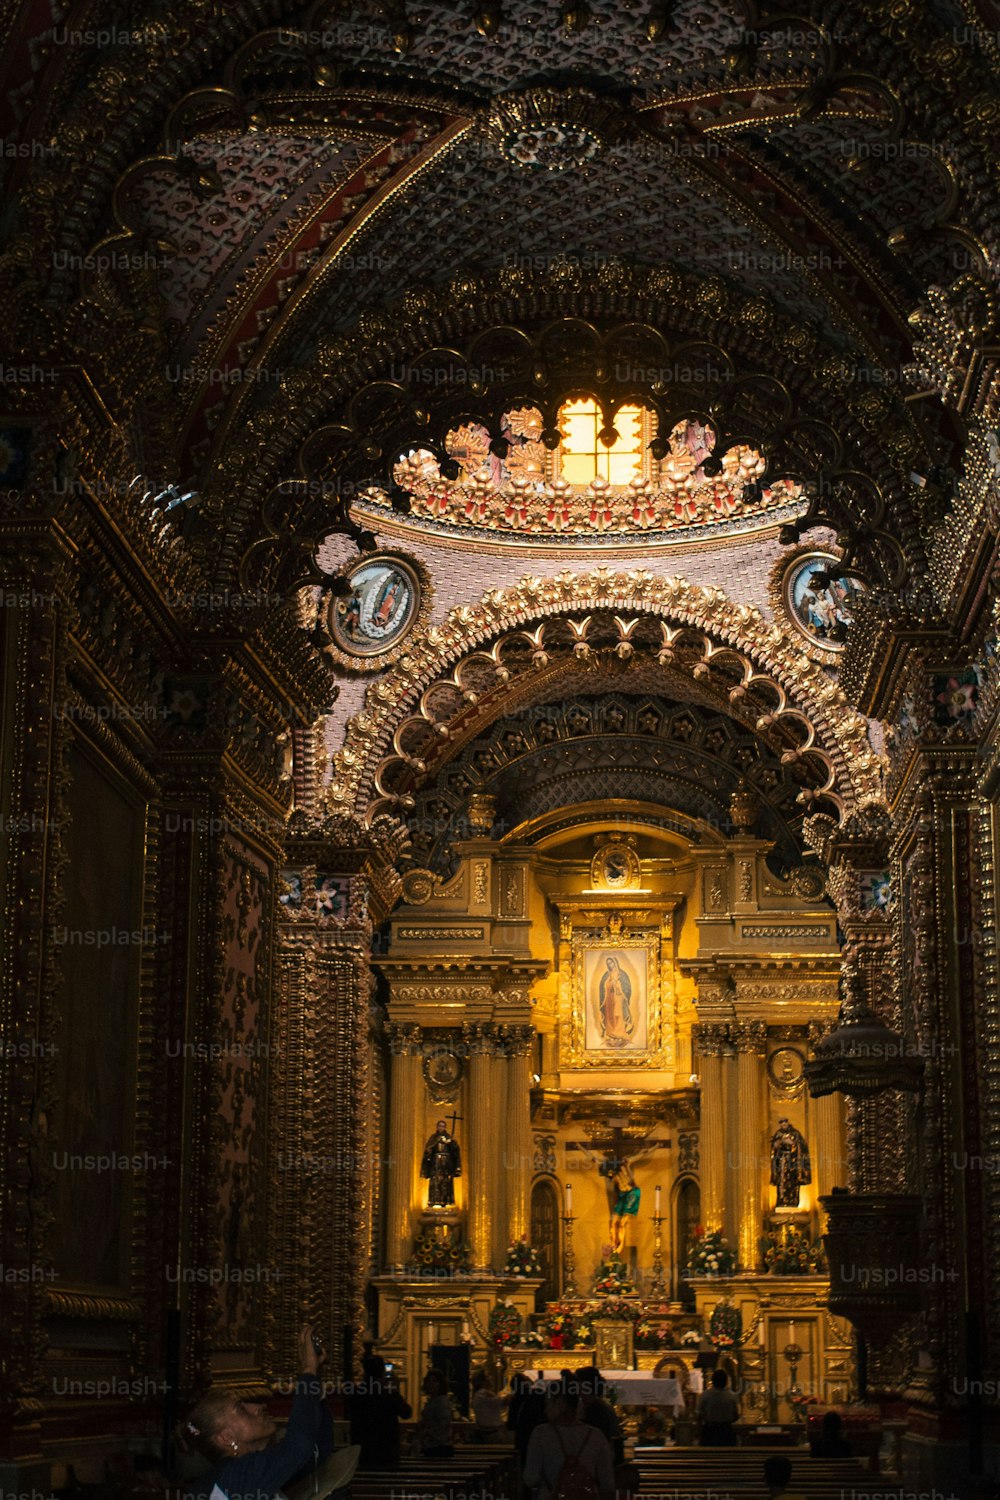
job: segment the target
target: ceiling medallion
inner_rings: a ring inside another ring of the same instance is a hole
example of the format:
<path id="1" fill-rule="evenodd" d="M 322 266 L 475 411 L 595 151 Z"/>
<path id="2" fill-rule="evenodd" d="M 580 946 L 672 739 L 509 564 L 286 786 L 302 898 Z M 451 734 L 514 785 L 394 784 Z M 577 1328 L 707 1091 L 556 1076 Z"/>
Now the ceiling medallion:
<path id="1" fill-rule="evenodd" d="M 327 616 L 330 644 L 324 649 L 339 666 L 354 670 L 381 670 L 397 659 L 416 624 L 425 622 L 430 610 L 431 585 L 426 569 L 414 558 L 395 553 L 380 553 L 363 557 L 345 574 L 351 592 L 330 597 Z"/>
<path id="2" fill-rule="evenodd" d="M 540 167 L 550 171 L 563 171 L 570 167 L 580 167 L 597 155 L 601 144 L 598 138 L 582 126 L 562 126 L 552 122 L 535 127 L 526 127 L 512 132 L 502 143 L 503 152 L 513 164 L 523 167 Z"/>
<path id="3" fill-rule="evenodd" d="M 602 149 L 635 133 L 635 127 L 620 105 L 583 89 L 576 88 L 564 89 L 537 88 L 499 96 L 493 100 L 479 127 L 481 137 L 493 144 L 512 165 L 522 169 L 558 172 L 580 167 L 596 157 Z"/>
<path id="4" fill-rule="evenodd" d="M 837 662 L 846 644 L 855 603 L 868 586 L 855 574 L 841 571 L 841 559 L 837 552 L 802 546 L 782 556 L 771 577 L 769 591 L 776 618 L 787 620 L 803 640 L 809 654 L 819 661 L 830 665 Z"/>

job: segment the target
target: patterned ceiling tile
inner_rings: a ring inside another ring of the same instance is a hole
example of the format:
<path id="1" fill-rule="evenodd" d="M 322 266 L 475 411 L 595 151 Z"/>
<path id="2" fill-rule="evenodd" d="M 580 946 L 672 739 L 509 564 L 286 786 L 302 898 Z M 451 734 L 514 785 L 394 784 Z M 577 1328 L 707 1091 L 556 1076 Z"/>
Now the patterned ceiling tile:
<path id="1" fill-rule="evenodd" d="M 573 75 L 577 79 L 604 79 L 639 90 L 660 87 L 669 72 L 703 68 L 738 38 L 737 8 L 704 0 L 681 0 L 675 8 L 675 25 L 661 40 L 651 43 L 645 34 L 650 9 L 648 0 L 589 0 L 590 23 L 580 32 L 570 32 L 560 20 L 560 0 L 503 0 L 500 26 L 490 40 L 476 33 L 473 17 L 480 7 L 471 0 L 461 0 L 450 8 L 419 3 L 408 8 L 414 38 L 408 53 L 395 55 L 389 26 L 375 6 L 354 5 L 350 18 L 332 13 L 319 30 L 341 63 L 392 76 L 488 94 L 533 84 L 540 76 Z"/>
<path id="2" fill-rule="evenodd" d="M 146 176 L 133 194 L 145 232 L 174 241 L 179 253 L 167 259 L 160 278 L 160 288 L 175 335 L 181 334 L 191 344 L 206 316 L 209 299 L 220 300 L 242 267 L 249 264 L 275 236 L 337 182 L 345 180 L 372 151 L 369 143 L 326 137 L 280 136 L 257 133 L 222 140 L 196 139 L 185 145 L 185 155 L 221 178 L 222 189 L 203 197 L 172 167 Z"/>
<path id="3" fill-rule="evenodd" d="M 867 237 L 871 255 L 889 277 L 905 280 L 914 286 L 952 280 L 969 266 L 955 259 L 966 254 L 955 240 L 938 239 L 924 232 L 928 215 L 947 200 L 948 180 L 940 145 L 917 139 L 890 140 L 878 122 L 857 117 L 849 121 L 823 118 L 814 122 L 771 121 L 765 128 L 769 148 L 783 171 L 823 193 L 833 193 L 840 200 L 842 220 Z M 890 234 L 902 226 L 914 231 L 902 255 L 894 255 L 885 242 Z M 851 170 L 847 164 L 854 158 L 865 164 L 863 171 Z"/>
<path id="4" fill-rule="evenodd" d="M 352 242 L 356 258 L 378 267 L 376 274 L 346 274 L 329 287 L 327 317 L 315 320 L 296 357 L 308 357 L 323 327 L 349 328 L 364 309 L 397 293 L 401 285 L 441 283 L 461 267 L 480 271 L 506 264 L 541 268 L 555 260 L 577 260 L 586 271 L 615 254 L 647 263 L 671 262 L 696 273 L 727 276 L 755 292 L 765 289 L 794 318 L 818 320 L 829 330 L 833 315 L 818 286 L 803 275 L 777 234 L 748 222 L 700 175 L 695 165 L 656 145 L 612 148 L 579 170 L 532 179 L 480 143 L 466 138 L 457 142 L 392 211 L 379 216 Z"/>

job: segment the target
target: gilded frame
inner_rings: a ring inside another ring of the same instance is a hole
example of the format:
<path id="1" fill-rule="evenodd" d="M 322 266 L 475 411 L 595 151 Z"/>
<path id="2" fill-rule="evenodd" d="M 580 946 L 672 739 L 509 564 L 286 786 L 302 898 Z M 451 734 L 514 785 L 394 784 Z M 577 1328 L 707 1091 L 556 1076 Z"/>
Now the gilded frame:
<path id="1" fill-rule="evenodd" d="M 385 550 L 370 554 L 361 554 L 344 574 L 350 583 L 363 571 L 381 565 L 395 570 L 404 576 L 411 590 L 411 603 L 405 622 L 397 633 L 383 646 L 375 642 L 364 648 L 350 649 L 343 638 L 342 627 L 335 616 L 343 601 L 332 595 L 326 608 L 326 619 L 331 639 L 324 649 L 327 656 L 338 667 L 355 673 L 380 672 L 400 659 L 410 648 L 413 635 L 427 626 L 431 614 L 434 592 L 432 581 L 425 565 L 413 555 L 401 551 Z"/>
<path id="2" fill-rule="evenodd" d="M 658 929 L 622 931 L 618 935 L 574 934 L 572 952 L 572 989 L 569 1017 L 564 1017 L 569 1044 L 562 1048 L 564 1066 L 616 1068 L 643 1067 L 662 1064 L 660 972 L 661 936 Z M 613 960 L 617 955 L 619 971 L 642 974 L 643 992 L 640 999 L 643 1012 L 644 1032 L 639 1033 L 637 1021 L 636 1045 L 593 1045 L 601 1024 L 597 1015 L 597 990 L 603 960 Z M 635 958 L 638 954 L 645 960 L 641 972 Z"/>
<path id="3" fill-rule="evenodd" d="M 811 561 L 839 565 L 841 554 L 836 548 L 822 545 L 801 544 L 793 549 L 784 551 L 773 569 L 769 580 L 768 591 L 776 622 L 792 630 L 805 651 L 812 659 L 826 666 L 839 664 L 847 639 L 837 641 L 822 638 L 810 630 L 800 618 L 792 596 L 793 587 L 804 563 Z M 856 581 L 857 575 L 851 573 L 850 577 Z"/>

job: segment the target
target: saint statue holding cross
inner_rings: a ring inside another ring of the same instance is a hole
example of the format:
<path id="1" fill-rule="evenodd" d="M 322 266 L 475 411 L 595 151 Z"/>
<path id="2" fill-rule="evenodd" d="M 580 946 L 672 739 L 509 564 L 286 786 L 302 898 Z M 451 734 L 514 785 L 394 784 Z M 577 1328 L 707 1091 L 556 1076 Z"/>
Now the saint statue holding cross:
<path id="1" fill-rule="evenodd" d="M 435 1133 L 428 1140 L 424 1150 L 421 1165 L 421 1177 L 429 1179 L 428 1207 L 451 1207 L 454 1203 L 454 1179 L 461 1175 L 461 1159 L 459 1146 L 447 1128 L 447 1122 L 442 1119 L 437 1121 Z M 458 1116 L 452 1115 L 452 1130 Z"/>

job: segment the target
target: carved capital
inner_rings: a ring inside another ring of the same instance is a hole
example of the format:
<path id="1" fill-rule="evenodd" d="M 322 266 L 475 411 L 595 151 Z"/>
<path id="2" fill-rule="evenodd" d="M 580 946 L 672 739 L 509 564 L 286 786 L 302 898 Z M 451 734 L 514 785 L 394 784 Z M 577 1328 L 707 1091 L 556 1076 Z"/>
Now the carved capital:
<path id="1" fill-rule="evenodd" d="M 730 1026 L 723 1024 L 712 1024 L 698 1023 L 691 1029 L 695 1055 L 704 1057 L 733 1055 L 733 1047 L 730 1035 Z"/>
<path id="2" fill-rule="evenodd" d="M 396 1055 L 407 1056 L 419 1056 L 422 1050 L 424 1037 L 422 1026 L 411 1023 L 386 1022 L 385 1033 L 388 1040 L 391 1052 Z"/>
<path id="3" fill-rule="evenodd" d="M 755 1054 L 762 1057 L 766 1052 L 767 1026 L 763 1020 L 746 1020 L 734 1023 L 728 1028 L 732 1044 L 738 1052 Z"/>

